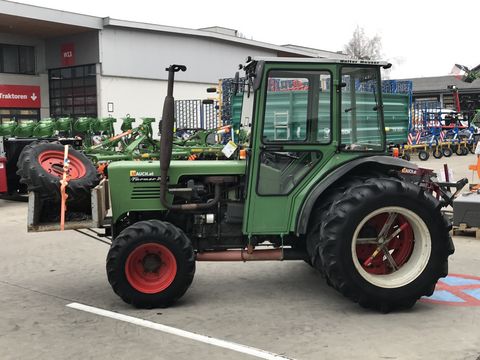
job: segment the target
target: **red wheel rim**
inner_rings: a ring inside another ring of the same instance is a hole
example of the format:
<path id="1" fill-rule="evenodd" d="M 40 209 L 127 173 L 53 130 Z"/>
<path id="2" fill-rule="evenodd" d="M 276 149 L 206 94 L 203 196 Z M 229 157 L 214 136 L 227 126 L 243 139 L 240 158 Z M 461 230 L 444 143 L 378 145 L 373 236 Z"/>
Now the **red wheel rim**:
<path id="1" fill-rule="evenodd" d="M 390 241 L 387 245 L 388 251 L 399 269 L 409 260 L 414 248 L 414 232 L 409 222 L 404 216 L 397 214 L 396 218 L 391 227 L 387 237 L 398 229 L 402 228 L 401 232 Z M 391 267 L 389 262 L 383 254 L 379 254 L 373 258 L 367 267 L 364 263 L 376 251 L 378 244 L 356 244 L 356 250 L 357 256 L 360 263 L 365 271 L 371 274 L 382 275 L 390 274 L 396 270 Z M 388 213 L 381 213 L 372 218 L 363 226 L 362 230 L 365 230 L 375 237 L 379 234 L 388 217 Z"/>
<path id="2" fill-rule="evenodd" d="M 47 150 L 40 153 L 38 157 L 38 161 L 42 168 L 48 173 L 52 175 L 60 178 L 63 176 L 64 152 L 59 150 Z M 69 161 L 70 161 L 68 174 L 71 181 L 82 177 L 86 175 L 86 169 L 83 163 L 79 159 L 74 156 L 69 155 Z"/>
<path id="3" fill-rule="evenodd" d="M 175 257 L 171 251 L 166 247 L 160 244 L 154 243 L 146 243 L 135 248 L 128 257 L 125 266 L 125 273 L 128 281 L 133 288 L 140 292 L 149 294 L 158 293 L 168 288 L 174 280 L 177 272 L 177 266 Z"/>

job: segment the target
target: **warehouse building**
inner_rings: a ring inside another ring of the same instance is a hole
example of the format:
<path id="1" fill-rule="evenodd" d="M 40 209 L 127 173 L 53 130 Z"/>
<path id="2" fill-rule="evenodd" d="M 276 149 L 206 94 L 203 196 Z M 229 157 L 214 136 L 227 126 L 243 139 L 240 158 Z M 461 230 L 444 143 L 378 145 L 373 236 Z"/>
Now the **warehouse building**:
<path id="1" fill-rule="evenodd" d="M 110 116 L 121 118 L 129 114 L 133 117 L 161 117 L 163 99 L 166 93 L 166 66 L 176 63 L 187 65 L 187 72 L 178 74 L 175 95 L 177 99 L 195 99 L 206 97 L 205 89 L 215 83 L 221 78 L 232 77 L 239 63 L 243 62 L 247 56 L 286 56 L 311 57 L 340 56 L 336 53 L 291 45 L 281 46 L 240 38 L 235 30 L 217 27 L 196 30 L 90 16 L 0 0 L 0 119 L 38 119 L 48 117 L 80 116 L 103 117 Z"/>
<path id="2" fill-rule="evenodd" d="M 453 85 L 458 89 L 461 111 L 471 115 L 475 112 L 476 109 L 480 109 L 480 79 L 475 80 L 471 83 L 465 82 L 458 79 L 453 75 L 447 75 L 449 76 L 428 77 L 411 79 L 413 86 L 413 98 L 414 102 L 439 102 L 442 108 L 451 109 L 456 109 L 452 92 L 448 87 Z"/>

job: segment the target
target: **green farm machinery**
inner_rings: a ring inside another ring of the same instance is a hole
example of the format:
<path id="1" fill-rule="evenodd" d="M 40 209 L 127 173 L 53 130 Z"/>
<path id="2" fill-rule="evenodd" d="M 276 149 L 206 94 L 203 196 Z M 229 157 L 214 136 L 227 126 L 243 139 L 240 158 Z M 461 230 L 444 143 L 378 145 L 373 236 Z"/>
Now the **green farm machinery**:
<path id="1" fill-rule="evenodd" d="M 144 161 L 112 161 L 108 168 L 108 180 L 103 180 L 91 190 L 91 197 L 73 195 L 72 208 L 90 201 L 92 211 L 85 227 L 103 227 L 112 240 L 106 266 L 108 279 L 114 291 L 126 302 L 140 308 L 164 307 L 172 304 L 185 293 L 193 280 L 196 261 L 228 261 L 303 260 L 323 274 L 329 285 L 360 305 L 384 311 L 412 307 L 419 298 L 431 295 L 439 278 L 448 274 L 448 257 L 455 250 L 449 234 L 450 226 L 440 211 L 441 207 L 451 204 L 453 196 L 448 189 L 461 187 L 466 183 L 437 183 L 433 173 L 408 162 L 388 155 L 379 69 L 389 67 L 389 63 L 358 60 L 277 58 L 248 59 L 244 66 L 245 80 L 239 125 L 248 141 L 240 146 L 229 143 L 228 157 L 189 161 L 175 155 L 182 146 L 194 149 L 197 143 L 180 142 L 174 135 L 174 77 L 176 72 L 187 70 L 182 64 L 168 67 L 168 90 L 164 105 L 157 156 Z M 57 230 L 57 224 L 40 224 L 37 219 L 50 210 L 40 206 L 43 200 L 31 193 L 29 231 Z M 81 222 L 66 222 L 65 229 L 82 228 Z M 198 134 L 191 141 L 207 141 L 208 134 Z M 76 174 L 82 174 L 82 166 L 77 165 Z M 104 220 L 110 206 L 112 216 Z M 69 182 L 77 181 L 83 177 L 78 175 Z"/>

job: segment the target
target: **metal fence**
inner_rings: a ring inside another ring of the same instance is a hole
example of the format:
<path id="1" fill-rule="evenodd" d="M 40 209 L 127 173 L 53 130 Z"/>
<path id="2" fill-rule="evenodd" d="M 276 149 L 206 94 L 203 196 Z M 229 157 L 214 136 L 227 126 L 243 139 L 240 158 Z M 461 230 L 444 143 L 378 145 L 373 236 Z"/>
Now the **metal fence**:
<path id="1" fill-rule="evenodd" d="M 188 128 L 193 129 L 197 128 L 208 129 L 215 128 L 220 126 L 218 119 L 218 104 L 215 100 L 213 104 L 203 104 L 201 100 L 175 100 L 175 110 L 176 128 Z"/>

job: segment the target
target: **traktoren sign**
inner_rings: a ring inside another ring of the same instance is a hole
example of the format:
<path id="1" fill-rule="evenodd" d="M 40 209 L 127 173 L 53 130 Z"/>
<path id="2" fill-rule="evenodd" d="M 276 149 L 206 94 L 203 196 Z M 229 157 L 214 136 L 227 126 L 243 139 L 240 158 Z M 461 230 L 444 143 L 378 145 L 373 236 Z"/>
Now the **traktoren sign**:
<path id="1" fill-rule="evenodd" d="M 40 90 L 40 86 L 14 85 L 0 85 L 0 108 L 41 108 Z"/>

